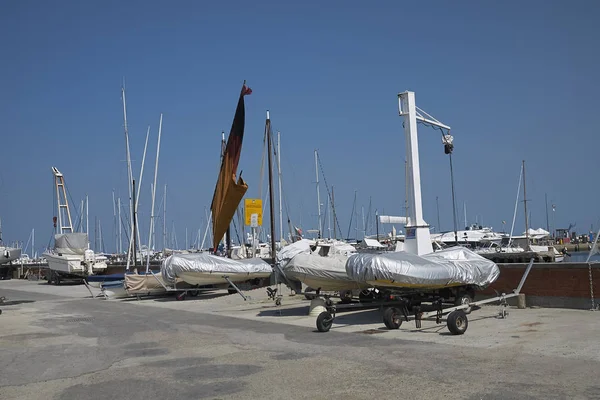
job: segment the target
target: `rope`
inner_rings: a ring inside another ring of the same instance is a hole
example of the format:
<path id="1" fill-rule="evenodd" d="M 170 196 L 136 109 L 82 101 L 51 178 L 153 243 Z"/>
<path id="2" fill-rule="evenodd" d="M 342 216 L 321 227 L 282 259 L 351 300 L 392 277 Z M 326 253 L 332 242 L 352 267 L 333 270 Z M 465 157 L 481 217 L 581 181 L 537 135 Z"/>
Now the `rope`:
<path id="1" fill-rule="evenodd" d="M 334 224 L 337 224 L 339 231 L 342 232 L 341 228 L 339 224 L 333 203 L 331 194 L 329 190 L 329 186 L 327 182 L 322 163 L 320 157 L 319 153 L 317 151 L 317 158 L 319 166 L 321 171 L 328 195 L 329 201 L 331 202 L 332 206 L 334 222 Z"/>

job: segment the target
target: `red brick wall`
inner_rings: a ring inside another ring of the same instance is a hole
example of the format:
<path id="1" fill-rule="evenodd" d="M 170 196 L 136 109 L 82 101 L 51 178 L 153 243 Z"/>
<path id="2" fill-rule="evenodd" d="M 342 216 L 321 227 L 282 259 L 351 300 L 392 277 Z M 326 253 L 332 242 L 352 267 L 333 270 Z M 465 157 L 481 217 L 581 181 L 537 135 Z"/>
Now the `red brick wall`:
<path id="1" fill-rule="evenodd" d="M 574 264 L 565 268 L 546 267 L 542 264 L 535 264 L 530 273 L 521 291 L 524 295 L 539 296 L 589 297 L 590 295 L 589 270 L 587 264 Z M 512 293 L 513 289 L 517 288 L 525 270 L 526 266 L 518 267 L 514 265 L 506 266 L 500 265 L 500 275 L 497 281 L 480 293 L 490 295 L 495 295 L 494 289 L 501 293 Z M 600 297 L 600 269 L 597 265 L 592 267 L 592 272 L 594 293 L 594 297 Z"/>

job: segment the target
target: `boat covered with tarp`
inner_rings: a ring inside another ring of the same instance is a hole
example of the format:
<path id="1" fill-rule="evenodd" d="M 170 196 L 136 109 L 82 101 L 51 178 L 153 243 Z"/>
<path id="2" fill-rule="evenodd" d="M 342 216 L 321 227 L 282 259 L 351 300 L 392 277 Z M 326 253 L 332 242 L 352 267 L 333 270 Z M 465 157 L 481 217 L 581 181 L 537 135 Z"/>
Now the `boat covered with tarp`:
<path id="1" fill-rule="evenodd" d="M 174 254 L 166 258 L 161 267 L 161 275 L 164 282 L 172 285 L 179 281 L 183 281 L 191 285 L 214 285 L 228 283 L 228 279 L 232 282 L 242 282 L 257 279 L 264 279 L 269 278 L 272 272 L 272 266 L 260 258 L 255 258 L 236 260 L 206 253 L 195 253 L 193 254 Z"/>
<path id="2" fill-rule="evenodd" d="M 350 256 L 346 264 L 346 271 L 349 277 L 358 282 L 372 286 L 405 289 L 439 289 L 448 287 L 472 285 L 477 287 L 484 288 L 496 281 L 500 273 L 499 268 L 495 263 L 483 257 L 464 247 L 454 247 L 420 256 L 402 251 L 377 254 L 369 253 L 360 253 Z"/>
<path id="3" fill-rule="evenodd" d="M 297 280 L 312 288 L 327 291 L 336 291 L 361 289 L 365 287 L 349 277 L 345 268 L 348 257 L 341 254 L 335 254 L 328 256 L 322 256 L 316 253 L 299 253 L 286 263 L 283 269 L 284 273 L 290 278 Z"/>

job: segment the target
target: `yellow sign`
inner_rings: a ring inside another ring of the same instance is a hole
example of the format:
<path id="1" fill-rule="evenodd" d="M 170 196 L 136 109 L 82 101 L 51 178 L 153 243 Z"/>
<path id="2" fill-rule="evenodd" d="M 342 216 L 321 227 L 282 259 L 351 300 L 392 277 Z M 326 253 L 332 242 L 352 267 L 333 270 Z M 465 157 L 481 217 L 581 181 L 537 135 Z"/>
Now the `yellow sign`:
<path id="1" fill-rule="evenodd" d="M 254 227 L 262 226 L 262 199 L 245 199 L 245 224 Z"/>

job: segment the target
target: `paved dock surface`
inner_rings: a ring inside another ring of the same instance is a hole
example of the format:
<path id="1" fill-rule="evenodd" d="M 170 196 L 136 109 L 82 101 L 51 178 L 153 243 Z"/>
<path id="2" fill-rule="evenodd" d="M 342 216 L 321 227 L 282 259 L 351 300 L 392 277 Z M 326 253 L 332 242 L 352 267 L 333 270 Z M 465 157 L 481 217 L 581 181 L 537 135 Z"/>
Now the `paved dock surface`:
<path id="1" fill-rule="evenodd" d="M 196 298 L 176 302 L 173 296 L 138 300 L 94 300 L 83 286 L 50 286 L 42 282 L 0 281 L 0 295 L 9 299 L 0 307 L 0 399 L 46 400 L 87 399 L 305 399 L 324 398 L 363 399 L 384 398 L 439 399 L 600 399 L 600 312 L 555 309 L 511 309 L 508 319 L 496 319 L 497 306 L 486 307 L 471 314 L 469 328 L 464 336 L 450 336 L 444 325 L 424 321 L 420 331 L 405 322 L 399 330 L 389 331 L 383 328 L 378 310 L 367 310 L 341 314 L 329 333 L 316 333 L 315 318 L 307 315 L 309 302 L 284 290 L 283 306 L 277 308 L 266 298 L 264 289 L 251 291 L 249 301 L 222 291 L 205 292 Z"/>

